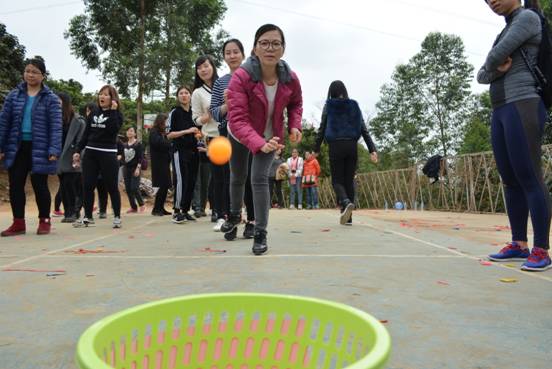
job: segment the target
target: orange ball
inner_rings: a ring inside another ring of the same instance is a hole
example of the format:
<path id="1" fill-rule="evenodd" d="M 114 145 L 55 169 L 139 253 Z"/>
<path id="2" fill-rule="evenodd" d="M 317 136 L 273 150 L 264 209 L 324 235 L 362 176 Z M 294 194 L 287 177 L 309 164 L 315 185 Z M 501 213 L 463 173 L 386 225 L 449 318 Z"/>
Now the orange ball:
<path id="1" fill-rule="evenodd" d="M 221 136 L 213 139 L 209 143 L 207 152 L 208 156 L 212 163 L 219 165 L 227 164 L 230 159 L 232 153 L 232 149 L 230 141 L 225 137 Z"/>

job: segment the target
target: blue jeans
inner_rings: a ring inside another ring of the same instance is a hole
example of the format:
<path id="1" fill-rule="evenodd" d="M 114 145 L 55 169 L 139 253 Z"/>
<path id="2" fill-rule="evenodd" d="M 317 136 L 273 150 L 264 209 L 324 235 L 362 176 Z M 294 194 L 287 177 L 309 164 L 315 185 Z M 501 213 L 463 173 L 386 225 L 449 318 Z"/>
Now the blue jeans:
<path id="1" fill-rule="evenodd" d="M 296 180 L 295 184 L 292 184 L 291 181 L 289 182 L 290 188 L 290 207 L 295 205 L 295 195 L 297 192 L 297 197 L 298 203 L 297 201 L 297 206 L 302 206 L 302 192 L 301 183 L 302 177 L 296 177 Z"/>
<path id="2" fill-rule="evenodd" d="M 312 187 L 307 187 L 306 190 L 307 204 L 307 208 L 317 208 L 319 207 L 318 194 L 318 187 L 314 186 Z"/>

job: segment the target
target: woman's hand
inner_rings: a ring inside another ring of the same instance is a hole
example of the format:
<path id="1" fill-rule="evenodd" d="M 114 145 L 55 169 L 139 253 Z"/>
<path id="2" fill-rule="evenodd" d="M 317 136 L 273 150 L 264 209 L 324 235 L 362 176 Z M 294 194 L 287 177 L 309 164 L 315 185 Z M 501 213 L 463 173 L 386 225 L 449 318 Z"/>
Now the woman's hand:
<path id="1" fill-rule="evenodd" d="M 141 168 L 137 167 L 134 172 L 134 176 L 137 177 L 141 176 L 140 175 Z"/>
<path id="2" fill-rule="evenodd" d="M 117 110 L 118 106 L 118 104 L 116 100 L 112 100 L 111 105 L 111 110 Z"/>
<path id="3" fill-rule="evenodd" d="M 265 153 L 269 153 L 278 149 L 284 147 L 284 145 L 279 144 L 280 137 L 272 137 L 261 149 L 261 151 Z"/>
<path id="4" fill-rule="evenodd" d="M 200 121 L 204 124 L 207 123 L 211 119 L 211 115 L 210 112 L 205 112 L 207 113 L 203 113 L 200 117 Z"/>
<path id="5" fill-rule="evenodd" d="M 502 73 L 504 73 L 508 71 L 511 68 L 512 64 L 512 58 L 510 57 L 508 57 L 504 63 L 497 68 L 498 71 Z"/>
<path id="6" fill-rule="evenodd" d="M 302 134 L 300 130 L 296 128 L 292 128 L 290 131 L 290 135 L 289 137 L 291 142 L 297 144 L 299 144 L 300 143 L 302 138 Z"/>
<path id="7" fill-rule="evenodd" d="M 57 156 L 55 155 L 50 155 L 48 159 L 50 161 L 55 161 L 57 160 Z"/>
<path id="8" fill-rule="evenodd" d="M 78 153 L 74 153 L 73 156 L 73 161 L 80 161 L 80 153 L 76 152 Z"/>
<path id="9" fill-rule="evenodd" d="M 185 134 L 193 134 L 195 135 L 199 133 L 201 131 L 196 127 L 192 127 L 188 129 Z"/>
<path id="10" fill-rule="evenodd" d="M 373 152 L 371 153 L 370 154 L 370 158 L 373 163 L 378 163 L 378 156 L 377 152 Z"/>

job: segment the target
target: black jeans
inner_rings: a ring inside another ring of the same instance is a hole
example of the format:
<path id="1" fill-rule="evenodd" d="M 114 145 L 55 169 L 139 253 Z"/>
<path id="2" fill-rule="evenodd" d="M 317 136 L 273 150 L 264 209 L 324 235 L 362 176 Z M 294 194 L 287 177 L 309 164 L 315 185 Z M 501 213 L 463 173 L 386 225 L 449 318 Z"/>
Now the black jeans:
<path id="1" fill-rule="evenodd" d="M 199 155 L 195 152 L 183 150 L 174 150 L 172 163 L 173 165 L 174 197 L 174 209 L 186 213 L 190 210 L 192 200 L 194 193 L 194 186 L 196 182 L 196 178 L 198 173 L 199 161 Z"/>
<path id="2" fill-rule="evenodd" d="M 135 176 L 134 173 L 135 169 L 126 167 L 123 168 L 123 172 L 125 187 L 129 201 L 129 203 L 132 209 L 137 210 L 138 206 L 144 206 L 144 201 L 142 198 L 139 187 L 140 183 L 140 176 Z"/>
<path id="3" fill-rule="evenodd" d="M 211 181 L 213 188 L 213 197 L 214 203 L 212 207 L 219 219 L 224 218 L 229 214 L 230 200 L 229 190 L 230 188 L 230 165 L 228 164 L 220 165 L 211 164 Z"/>
<path id="4" fill-rule="evenodd" d="M 28 173 L 32 170 L 32 141 L 22 141 L 16 155 L 14 163 L 8 170 L 9 182 L 9 190 L 10 202 L 12 210 L 13 218 L 17 219 L 21 219 L 25 218 L 25 206 L 26 202 L 25 189 L 25 185 Z M 48 186 L 48 174 L 41 174 L 31 173 L 31 182 L 35 195 L 37 205 L 39 212 L 39 218 L 50 218 L 51 198 Z"/>
<path id="5" fill-rule="evenodd" d="M 106 152 L 90 149 L 86 149 L 82 159 L 83 181 L 83 195 L 85 215 L 89 219 L 93 217 L 94 193 L 97 183 L 99 174 L 101 174 L 104 185 L 110 196 L 115 217 L 120 217 L 121 203 L 120 194 L 118 186 L 118 177 L 119 165 L 116 152 Z"/>
<path id="6" fill-rule="evenodd" d="M 275 194 L 276 196 L 277 203 L 280 208 L 284 207 L 284 203 L 282 189 L 282 180 L 277 180 L 273 177 L 269 178 L 269 189 L 271 202 Z"/>
<path id="7" fill-rule="evenodd" d="M 168 186 L 160 186 L 156 194 L 154 204 L 153 212 L 161 212 L 165 210 L 165 208 L 164 208 L 168 192 Z"/>
<path id="8" fill-rule="evenodd" d="M 337 141 L 329 144 L 329 154 L 332 183 L 339 205 L 343 207 L 344 202 L 347 200 L 353 203 L 355 202 L 354 179 L 355 172 L 357 168 L 358 155 L 357 150 L 357 142 L 352 140 L 346 140 L 342 141 Z"/>
<path id="9" fill-rule="evenodd" d="M 61 181 L 60 185 L 60 189 L 64 211 L 64 215 L 66 218 L 69 217 L 76 216 L 77 210 L 77 199 L 79 192 L 78 187 L 81 186 L 81 178 L 80 173 L 64 173 L 60 175 Z"/>

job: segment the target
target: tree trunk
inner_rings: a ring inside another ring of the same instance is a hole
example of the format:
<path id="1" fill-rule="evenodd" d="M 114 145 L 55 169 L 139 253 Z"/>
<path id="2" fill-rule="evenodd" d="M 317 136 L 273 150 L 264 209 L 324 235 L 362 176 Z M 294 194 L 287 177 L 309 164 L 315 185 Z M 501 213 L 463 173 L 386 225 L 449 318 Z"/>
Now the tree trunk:
<path id="1" fill-rule="evenodd" d="M 145 0 L 140 0 L 140 49 L 139 72 L 138 90 L 137 105 L 137 115 L 136 119 L 137 125 L 137 132 L 138 140 L 142 140 L 143 120 L 143 104 L 144 82 L 144 66 L 145 60 L 144 56 L 145 50 L 145 40 L 144 42 L 145 34 Z"/>

